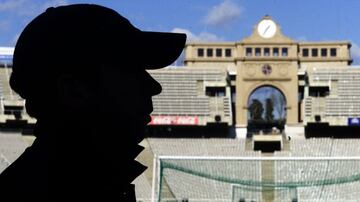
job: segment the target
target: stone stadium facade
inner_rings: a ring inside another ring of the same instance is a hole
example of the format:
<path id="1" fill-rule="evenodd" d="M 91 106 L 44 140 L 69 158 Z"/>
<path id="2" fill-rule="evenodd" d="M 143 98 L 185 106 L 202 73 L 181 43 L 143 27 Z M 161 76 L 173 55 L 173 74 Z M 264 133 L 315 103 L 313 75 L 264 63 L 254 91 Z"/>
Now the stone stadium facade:
<path id="1" fill-rule="evenodd" d="M 270 16 L 266 16 L 254 26 L 253 34 L 237 42 L 214 42 L 210 43 L 200 42 L 188 42 L 185 49 L 185 65 L 190 68 L 209 67 L 214 67 L 228 71 L 231 82 L 231 91 L 234 103 L 233 115 L 236 117 L 234 123 L 239 137 L 244 137 L 247 132 L 249 117 L 248 113 L 250 96 L 258 89 L 267 86 L 277 89 L 285 98 L 286 121 L 285 128 L 285 133 L 293 136 L 304 134 L 304 127 L 311 123 L 328 123 L 333 126 L 346 125 L 348 118 L 356 118 L 360 116 L 356 111 L 355 102 L 345 109 L 336 104 L 343 101 L 332 101 L 341 98 L 351 102 L 350 96 L 360 96 L 359 92 L 349 90 L 345 85 L 351 85 L 353 90 L 356 84 L 343 84 L 352 79 L 344 75 L 358 72 L 350 65 L 352 61 L 350 53 L 351 42 L 344 41 L 298 42 L 282 34 L 281 27 Z M 325 114 L 325 108 L 314 109 L 314 105 L 322 105 L 326 99 L 328 104 L 327 111 L 336 107 L 339 113 Z M 321 81 L 315 80 L 319 71 L 328 80 L 320 79 Z M 352 112 L 341 114 L 343 109 Z M 335 71 L 345 73 L 331 73 Z"/>

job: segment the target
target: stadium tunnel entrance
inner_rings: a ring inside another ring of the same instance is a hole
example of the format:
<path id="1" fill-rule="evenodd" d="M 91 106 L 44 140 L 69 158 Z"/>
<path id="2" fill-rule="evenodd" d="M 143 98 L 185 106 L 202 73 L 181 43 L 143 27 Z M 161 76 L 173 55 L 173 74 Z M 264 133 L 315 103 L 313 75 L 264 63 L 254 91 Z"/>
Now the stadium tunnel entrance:
<path id="1" fill-rule="evenodd" d="M 278 130 L 279 134 L 283 132 L 286 121 L 286 98 L 281 90 L 271 85 L 262 85 L 253 90 L 250 94 L 247 104 L 247 122 L 248 120 L 247 129 L 247 136 L 251 138 L 253 134 L 266 134 L 275 133 L 274 129 Z"/>

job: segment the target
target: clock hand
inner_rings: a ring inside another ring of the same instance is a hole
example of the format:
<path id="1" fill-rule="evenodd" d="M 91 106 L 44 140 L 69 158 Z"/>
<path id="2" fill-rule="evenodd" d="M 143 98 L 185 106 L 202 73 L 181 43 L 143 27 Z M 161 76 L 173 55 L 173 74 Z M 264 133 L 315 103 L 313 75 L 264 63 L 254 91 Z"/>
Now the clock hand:
<path id="1" fill-rule="evenodd" d="M 265 34 L 270 27 L 270 25 L 268 26 L 267 27 L 264 31 L 263 34 Z"/>

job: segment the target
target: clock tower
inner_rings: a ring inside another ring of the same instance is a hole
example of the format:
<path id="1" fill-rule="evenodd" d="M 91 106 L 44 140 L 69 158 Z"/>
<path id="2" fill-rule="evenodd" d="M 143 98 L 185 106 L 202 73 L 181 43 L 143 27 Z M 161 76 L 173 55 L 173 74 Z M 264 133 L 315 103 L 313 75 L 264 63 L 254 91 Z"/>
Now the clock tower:
<path id="1" fill-rule="evenodd" d="M 240 132 L 246 134 L 249 118 L 249 112 L 250 98 L 254 91 L 263 87 L 272 87 L 281 92 L 285 99 L 286 103 L 284 107 L 286 111 L 286 125 L 290 125 L 299 123 L 298 78 L 298 56 L 297 43 L 291 39 L 283 35 L 280 27 L 270 16 L 266 15 L 256 24 L 251 35 L 241 41 L 236 43 L 236 48 L 239 54 L 236 60 L 237 75 L 236 80 L 236 125 Z"/>

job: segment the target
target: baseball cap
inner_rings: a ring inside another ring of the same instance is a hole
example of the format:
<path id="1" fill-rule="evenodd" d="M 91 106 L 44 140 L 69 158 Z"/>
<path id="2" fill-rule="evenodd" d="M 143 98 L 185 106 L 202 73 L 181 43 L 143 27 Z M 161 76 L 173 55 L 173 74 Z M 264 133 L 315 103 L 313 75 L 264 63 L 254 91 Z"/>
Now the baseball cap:
<path id="1" fill-rule="evenodd" d="M 172 64 L 180 55 L 184 47 L 187 35 L 178 33 L 142 31 L 134 26 L 124 17 L 112 9 L 98 5 L 92 4 L 74 4 L 70 5 L 49 8 L 30 22 L 20 35 L 15 47 L 13 59 L 13 71 L 10 80 L 10 84 L 13 90 L 17 92 L 21 97 L 26 98 L 35 90 L 39 90 L 58 75 L 64 72 L 88 71 L 97 64 L 104 64 L 119 65 L 120 71 L 130 71 L 134 68 L 151 69 L 158 69 Z M 128 66 L 120 66 L 125 63 L 128 64 L 137 64 Z"/>

